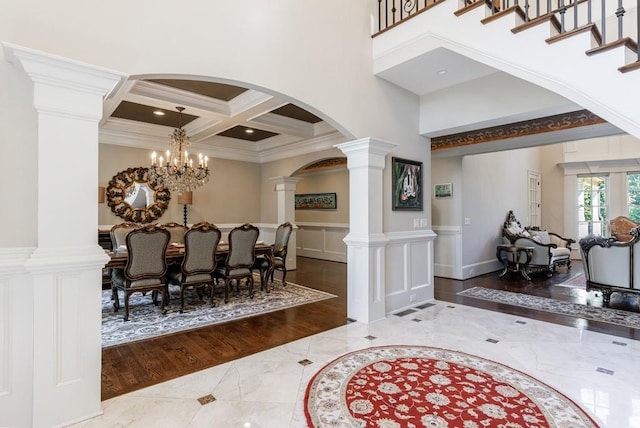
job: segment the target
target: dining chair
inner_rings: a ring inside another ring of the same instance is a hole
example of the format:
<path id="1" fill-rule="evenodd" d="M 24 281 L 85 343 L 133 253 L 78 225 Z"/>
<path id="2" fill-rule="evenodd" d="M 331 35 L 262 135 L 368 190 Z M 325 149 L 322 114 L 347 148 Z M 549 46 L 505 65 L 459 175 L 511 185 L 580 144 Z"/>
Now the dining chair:
<path id="1" fill-rule="evenodd" d="M 124 222 L 114 225 L 110 230 L 110 234 L 112 245 L 112 250 L 115 251 L 120 247 L 126 245 L 126 236 L 133 230 L 140 227 L 140 225 L 133 222 Z"/>
<path id="2" fill-rule="evenodd" d="M 180 313 L 184 312 L 184 295 L 185 289 L 195 287 L 199 290 L 206 285 L 210 285 L 210 303 L 213 308 L 214 304 L 214 278 L 213 273 L 216 267 L 216 250 L 221 237 L 221 231 L 213 224 L 206 222 L 201 222 L 188 229 L 184 235 L 185 249 L 185 255 L 180 267 L 180 271 L 169 272 L 169 278 L 172 283 L 176 283 L 180 285 Z"/>
<path id="3" fill-rule="evenodd" d="M 245 224 L 231 230 L 228 235 L 228 243 L 229 247 L 227 255 L 223 262 L 218 263 L 214 275 L 225 280 L 225 303 L 228 303 L 228 299 L 229 289 L 232 281 L 236 280 L 236 287 L 239 291 L 239 284 L 241 279 L 246 279 L 249 289 L 249 295 L 253 298 L 253 272 L 252 267 L 255 260 L 255 247 L 259 233 L 259 228 L 250 224 Z"/>
<path id="4" fill-rule="evenodd" d="M 188 228 L 181 224 L 174 222 L 170 222 L 162 225 L 163 228 L 167 229 L 170 233 L 170 244 L 185 244 L 185 233 L 187 232 Z"/>
<path id="5" fill-rule="evenodd" d="M 122 290 L 124 294 L 125 312 L 124 320 L 129 321 L 129 300 L 131 293 L 140 292 L 144 295 L 151 290 L 153 303 L 157 304 L 156 299 L 158 293 L 162 294 L 161 305 L 161 312 L 165 312 L 164 306 L 168 298 L 168 289 L 165 279 L 167 268 L 165 255 L 170 239 L 170 233 L 165 229 L 156 225 L 148 225 L 131 231 L 126 237 L 126 243 L 128 251 L 127 263 L 124 270 L 115 269 L 112 273 L 112 296 L 114 300 L 114 309 L 117 313 L 120 305 L 117 291 Z"/>
<path id="6" fill-rule="evenodd" d="M 279 270 L 283 273 L 282 284 L 286 287 L 286 260 L 288 243 L 293 227 L 290 222 L 286 222 L 278 226 L 271 252 L 261 256 L 257 256 L 252 269 L 260 271 L 261 289 L 266 289 L 267 293 L 269 291 L 268 284 L 269 277 L 273 284 L 274 271 Z"/>

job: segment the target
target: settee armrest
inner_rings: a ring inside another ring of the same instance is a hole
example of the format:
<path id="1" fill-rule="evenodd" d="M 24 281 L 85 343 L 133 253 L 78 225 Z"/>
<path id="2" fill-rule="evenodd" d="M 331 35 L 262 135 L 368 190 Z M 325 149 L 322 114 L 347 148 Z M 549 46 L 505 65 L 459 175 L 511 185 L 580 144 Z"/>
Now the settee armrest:
<path id="1" fill-rule="evenodd" d="M 551 242 L 556 244 L 559 247 L 565 247 L 571 249 L 571 245 L 576 242 L 574 239 L 562 237 L 562 236 L 556 233 L 552 232 L 548 232 L 549 236 Z"/>

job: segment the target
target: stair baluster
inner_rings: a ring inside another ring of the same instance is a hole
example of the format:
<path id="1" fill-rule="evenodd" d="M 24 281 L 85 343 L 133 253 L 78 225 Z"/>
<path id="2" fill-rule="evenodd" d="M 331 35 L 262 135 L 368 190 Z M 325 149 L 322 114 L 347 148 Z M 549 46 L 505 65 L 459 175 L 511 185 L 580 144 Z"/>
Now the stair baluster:
<path id="1" fill-rule="evenodd" d="M 621 39 L 623 36 L 623 18 L 625 14 L 625 10 L 622 3 L 622 0 L 618 0 L 618 8 L 615 13 L 617 18 L 618 28 L 618 39 Z"/>

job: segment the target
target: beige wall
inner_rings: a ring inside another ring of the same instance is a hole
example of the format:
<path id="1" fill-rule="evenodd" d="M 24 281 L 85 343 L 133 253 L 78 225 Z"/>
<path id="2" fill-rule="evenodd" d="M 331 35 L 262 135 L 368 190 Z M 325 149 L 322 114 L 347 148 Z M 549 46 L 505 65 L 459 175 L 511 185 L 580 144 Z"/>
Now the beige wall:
<path id="1" fill-rule="evenodd" d="M 303 222 L 326 223 L 349 223 L 349 171 L 344 167 L 343 169 L 308 174 L 297 176 L 303 179 L 297 185 L 296 190 L 296 194 L 312 193 L 336 193 L 337 199 L 337 209 L 333 210 L 300 209 L 295 211 L 295 219 L 296 223 Z"/>
<path id="2" fill-rule="evenodd" d="M 249 222 L 254 223 L 260 222 L 260 190 L 261 168 L 259 164 L 219 159 L 210 159 L 209 165 L 212 172 L 210 181 L 200 188 L 193 191 L 193 205 L 187 207 L 188 213 L 188 220 L 190 224 L 202 221 L 207 221 L 218 224 L 239 223 Z M 106 187 L 113 176 L 119 172 L 131 167 L 148 166 L 150 162 L 150 150 L 102 144 L 99 149 L 100 162 L 99 167 L 99 184 Z M 177 196 L 172 194 L 168 208 L 158 222 L 163 223 L 174 221 L 183 223 L 183 205 L 177 205 Z M 106 203 L 99 206 L 99 225 L 111 225 L 124 221 L 112 213 Z"/>

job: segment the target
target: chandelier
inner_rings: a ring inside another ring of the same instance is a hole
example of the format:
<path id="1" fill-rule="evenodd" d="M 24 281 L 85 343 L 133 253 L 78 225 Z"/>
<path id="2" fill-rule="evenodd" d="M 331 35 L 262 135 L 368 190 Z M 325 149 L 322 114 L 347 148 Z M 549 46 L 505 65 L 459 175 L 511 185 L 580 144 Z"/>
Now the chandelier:
<path id="1" fill-rule="evenodd" d="M 190 140 L 182 126 L 182 113 L 185 107 L 176 107 L 179 113 L 179 127 L 175 129 L 170 135 L 171 139 L 170 145 L 171 149 L 166 151 L 166 158 L 161 155 L 158 159 L 155 151 L 152 154 L 152 164 L 149 170 L 152 179 L 156 180 L 159 184 L 171 191 L 180 193 L 193 191 L 196 188 L 206 183 L 209 179 L 210 172 L 208 168 L 208 157 L 198 154 L 198 165 L 194 168 L 193 161 L 189 156 L 187 149 L 190 144 Z"/>

